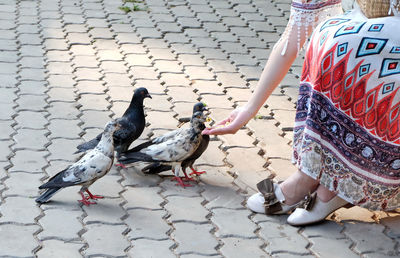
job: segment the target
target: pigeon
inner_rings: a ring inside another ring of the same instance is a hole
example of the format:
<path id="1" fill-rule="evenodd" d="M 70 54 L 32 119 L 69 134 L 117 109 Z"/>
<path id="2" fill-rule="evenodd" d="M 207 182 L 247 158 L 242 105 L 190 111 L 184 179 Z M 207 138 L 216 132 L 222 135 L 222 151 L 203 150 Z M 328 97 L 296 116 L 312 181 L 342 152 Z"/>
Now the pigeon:
<path id="1" fill-rule="evenodd" d="M 48 182 L 40 186 L 39 189 L 47 189 L 44 193 L 39 196 L 35 201 L 41 204 L 47 202 L 56 193 L 63 188 L 77 185 L 81 185 L 80 194 L 83 199 L 78 201 L 85 205 L 95 204 L 95 202 L 90 202 L 89 199 L 99 199 L 104 198 L 103 196 L 93 195 L 88 189 L 89 186 L 102 177 L 109 171 L 113 163 L 114 155 L 113 133 L 120 128 L 120 124 L 116 121 L 109 121 L 106 126 L 99 142 L 95 148 L 89 151 L 78 161 L 55 175 L 48 180 Z M 84 192 L 86 191 L 89 196 L 85 197 Z"/>
<path id="2" fill-rule="evenodd" d="M 138 138 L 139 138 L 143 131 L 145 126 L 145 119 L 143 107 L 143 102 L 145 98 L 151 98 L 151 97 L 146 88 L 141 87 L 135 90 L 133 95 L 129 106 L 121 118 L 118 118 L 116 121 L 121 125 L 120 129 L 116 130 L 113 136 L 114 140 L 115 152 L 120 153 L 127 151 L 132 142 Z M 81 144 L 77 146 L 78 151 L 74 152 L 76 153 L 85 152 L 91 149 L 95 148 L 100 141 L 102 134 L 99 134 L 98 136 L 91 140 L 85 143 Z"/>
<path id="3" fill-rule="evenodd" d="M 192 171 L 191 175 L 200 175 L 206 172 L 204 171 L 196 171 L 193 166 L 194 162 L 200 157 L 207 148 L 209 143 L 210 137 L 209 135 L 203 135 L 201 142 L 199 146 L 192 155 L 191 155 L 181 163 L 182 170 L 186 176 L 186 168 L 189 167 Z M 165 165 L 158 163 L 153 163 L 143 168 L 142 171 L 147 174 L 155 174 L 170 170 L 173 168 L 169 165 Z M 194 104 L 193 110 L 193 114 L 199 111 L 206 111 L 207 109 L 205 104 L 201 102 Z M 179 121 L 182 124 L 190 121 L 190 118 L 180 118 Z M 202 124 L 201 126 L 204 130 L 205 126 L 206 125 Z"/>
<path id="4" fill-rule="evenodd" d="M 181 187 L 192 186 L 188 184 L 184 184 L 179 175 L 181 164 L 184 161 L 194 153 L 201 143 L 203 135 L 201 133 L 204 128 L 205 116 L 201 110 L 193 114 L 190 128 L 182 128 L 169 132 L 150 141 L 144 143 L 120 155 L 119 162 L 125 165 L 142 161 L 143 162 L 158 162 L 163 165 L 170 165 L 175 175 L 175 178 L 178 182 Z"/>

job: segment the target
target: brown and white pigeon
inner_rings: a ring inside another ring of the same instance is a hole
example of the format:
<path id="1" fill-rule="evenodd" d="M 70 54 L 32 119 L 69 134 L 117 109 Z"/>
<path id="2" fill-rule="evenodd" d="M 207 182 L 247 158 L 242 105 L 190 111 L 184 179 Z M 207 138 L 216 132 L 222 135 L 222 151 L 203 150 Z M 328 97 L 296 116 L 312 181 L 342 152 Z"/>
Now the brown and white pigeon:
<path id="1" fill-rule="evenodd" d="M 199 175 L 205 173 L 205 171 L 200 172 L 195 170 L 193 166 L 195 161 L 200 157 L 207 148 L 210 140 L 210 135 L 202 135 L 202 139 L 200 144 L 194 153 L 187 158 L 181 163 L 182 170 L 186 176 L 186 168 L 190 168 L 192 171 L 189 175 Z M 150 164 L 142 169 L 142 172 L 149 174 L 156 174 L 173 169 L 170 165 L 163 165 L 158 162 Z M 193 114 L 199 111 L 203 112 L 207 110 L 206 105 L 202 102 L 198 102 L 193 107 Z M 190 121 L 190 118 L 182 118 L 178 120 L 183 124 Z M 205 128 L 204 122 L 202 127 Z"/>
<path id="2" fill-rule="evenodd" d="M 133 95 L 129 106 L 120 119 L 119 117 L 116 121 L 121 125 L 119 129 L 114 132 L 114 144 L 116 153 L 121 153 L 127 151 L 129 147 L 133 141 L 140 137 L 145 127 L 145 118 L 144 111 L 143 102 L 145 98 L 151 98 L 151 97 L 146 88 L 141 87 L 135 90 Z M 101 138 L 102 134 L 99 134 L 98 136 L 91 140 L 85 143 L 81 144 L 77 146 L 78 151 L 75 153 L 85 152 L 96 147 L 99 142 Z"/>
<path id="3" fill-rule="evenodd" d="M 110 169 L 113 163 L 114 155 L 114 148 L 113 133 L 120 128 L 120 124 L 116 121 L 111 121 L 106 125 L 99 142 L 95 148 L 89 151 L 78 161 L 49 179 L 48 182 L 40 186 L 39 189 L 48 189 L 38 197 L 35 201 L 42 204 L 48 201 L 56 193 L 63 188 L 77 185 L 81 185 L 80 193 L 82 197 L 81 203 L 85 205 L 95 204 L 95 202 L 90 202 L 89 199 L 100 199 L 105 197 L 92 194 L 87 188 L 94 183 L 94 182 L 105 175 Z M 85 197 L 84 192 L 87 192 L 89 196 Z"/>
<path id="4" fill-rule="evenodd" d="M 201 133 L 204 128 L 205 116 L 202 112 L 197 112 L 192 116 L 190 128 L 182 128 L 169 132 L 150 141 L 142 144 L 122 154 L 119 158 L 119 162 L 125 165 L 131 164 L 142 161 L 143 162 L 150 162 L 152 163 L 157 162 L 164 165 L 169 165 L 171 166 L 179 185 L 183 187 L 192 185 L 184 184 L 179 175 L 181 163 L 195 152 L 202 140 L 203 135 Z"/>

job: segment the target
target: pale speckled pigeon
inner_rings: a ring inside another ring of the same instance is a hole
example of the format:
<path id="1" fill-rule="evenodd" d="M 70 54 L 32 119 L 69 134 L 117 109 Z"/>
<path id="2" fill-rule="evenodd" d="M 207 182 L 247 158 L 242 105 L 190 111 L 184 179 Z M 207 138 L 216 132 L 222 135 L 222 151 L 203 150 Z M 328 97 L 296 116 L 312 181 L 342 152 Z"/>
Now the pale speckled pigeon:
<path id="1" fill-rule="evenodd" d="M 210 137 L 209 135 L 203 135 L 201 142 L 199 146 L 194 153 L 184 160 L 181 164 L 183 172 L 186 174 L 186 168 L 190 168 L 192 171 L 189 175 L 199 175 L 205 173 L 205 171 L 199 172 L 195 170 L 193 166 L 195 161 L 200 157 L 207 148 L 209 143 Z M 155 174 L 170 170 L 173 168 L 169 165 L 165 165 L 158 163 L 153 163 L 143 168 L 142 171 L 147 174 Z M 206 111 L 207 109 L 205 104 L 201 102 L 194 104 L 193 113 L 200 111 Z M 184 123 L 190 121 L 190 118 L 181 118 L 178 122 Z M 202 127 L 205 128 L 205 126 L 203 123 Z"/>
<path id="2" fill-rule="evenodd" d="M 202 112 L 197 112 L 192 116 L 190 128 L 182 128 L 169 132 L 150 141 L 142 144 L 122 154 L 119 158 L 120 162 L 125 165 L 131 164 L 142 161 L 145 162 L 158 162 L 164 165 L 170 165 L 174 171 L 175 177 L 181 187 L 192 186 L 188 184 L 184 184 L 182 180 L 179 176 L 180 167 L 182 162 L 194 153 L 201 143 L 203 135 L 201 133 L 204 128 L 205 116 Z"/>
<path id="3" fill-rule="evenodd" d="M 80 193 L 82 197 L 81 203 L 85 205 L 95 204 L 95 202 L 90 202 L 89 199 L 97 199 L 104 198 L 101 196 L 93 195 L 88 189 L 89 186 L 108 172 L 113 164 L 114 154 L 113 133 L 120 128 L 120 124 L 116 121 L 110 121 L 106 126 L 99 142 L 95 148 L 89 151 L 78 161 L 49 179 L 48 182 L 40 186 L 39 189 L 48 189 L 36 199 L 36 202 L 41 203 L 45 203 L 57 192 L 63 188 L 77 185 L 81 185 Z M 89 196 L 86 198 L 84 194 L 85 190 Z"/>

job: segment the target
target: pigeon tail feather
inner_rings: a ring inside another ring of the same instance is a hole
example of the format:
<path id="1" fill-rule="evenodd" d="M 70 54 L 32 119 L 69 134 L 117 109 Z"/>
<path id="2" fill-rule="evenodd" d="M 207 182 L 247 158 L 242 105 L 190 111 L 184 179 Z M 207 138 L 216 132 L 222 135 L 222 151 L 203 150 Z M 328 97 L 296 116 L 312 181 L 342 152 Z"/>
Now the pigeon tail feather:
<path id="1" fill-rule="evenodd" d="M 35 200 L 36 202 L 41 204 L 44 203 L 48 202 L 51 197 L 55 195 L 54 194 L 58 192 L 61 188 L 52 188 L 47 190 L 42 194 Z"/>
<path id="2" fill-rule="evenodd" d="M 172 170 L 172 166 L 168 165 L 164 165 L 157 162 L 158 163 L 153 163 L 149 165 L 148 165 L 142 169 L 142 173 L 143 172 L 147 174 L 157 174 L 166 171 Z"/>
<path id="3" fill-rule="evenodd" d="M 118 160 L 120 163 L 124 164 L 128 164 L 138 162 L 157 162 L 152 157 L 144 153 L 138 152 L 134 152 L 136 153 L 125 153 L 120 156 Z"/>

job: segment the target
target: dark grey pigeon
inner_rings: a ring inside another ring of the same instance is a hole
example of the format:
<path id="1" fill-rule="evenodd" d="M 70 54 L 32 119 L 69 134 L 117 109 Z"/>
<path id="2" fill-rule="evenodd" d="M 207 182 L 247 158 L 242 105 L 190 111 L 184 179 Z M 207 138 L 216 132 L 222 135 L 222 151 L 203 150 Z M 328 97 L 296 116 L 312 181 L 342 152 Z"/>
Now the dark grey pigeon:
<path id="1" fill-rule="evenodd" d="M 182 128 L 169 132 L 150 141 L 142 144 L 122 154 L 119 158 L 119 162 L 125 165 L 131 164 L 142 161 L 143 162 L 157 162 L 163 165 L 167 165 L 171 166 L 175 174 L 175 178 L 182 187 L 189 186 L 192 185 L 184 184 L 179 174 L 181 163 L 193 154 L 201 143 L 203 135 L 201 134 L 205 120 L 204 112 L 197 112 L 192 116 L 190 128 Z"/>
<path id="2" fill-rule="evenodd" d="M 196 171 L 193 166 L 195 161 L 200 157 L 207 148 L 209 143 L 210 137 L 209 135 L 203 135 L 201 142 L 199 146 L 193 154 L 186 159 L 181 163 L 182 170 L 186 177 L 187 178 L 186 172 L 186 168 L 190 168 L 193 172 L 189 175 L 199 175 L 205 173 L 204 171 L 200 172 Z M 170 170 L 173 168 L 169 165 L 165 165 L 158 163 L 153 163 L 147 166 L 142 169 L 143 172 L 149 174 L 155 174 Z M 207 109 L 205 104 L 201 102 L 194 104 L 193 113 L 200 111 L 206 111 Z M 181 118 L 178 122 L 185 123 L 186 121 L 190 121 L 190 118 Z M 204 130 L 205 128 L 204 122 L 202 126 Z"/>
<path id="3" fill-rule="evenodd" d="M 36 199 L 36 202 L 41 203 L 45 203 L 57 192 L 63 188 L 77 185 L 81 185 L 80 193 L 83 198 L 78 201 L 86 205 L 95 204 L 95 202 L 91 202 L 87 199 L 97 199 L 104 198 L 101 196 L 93 195 L 88 189 L 89 186 L 102 177 L 109 171 L 113 163 L 114 156 L 113 133 L 120 128 L 120 124 L 115 121 L 110 121 L 106 126 L 99 142 L 95 148 L 89 151 L 78 161 L 57 174 L 48 180 L 48 182 L 40 186 L 39 189 L 47 189 L 43 194 Z M 86 191 L 89 196 L 85 197 L 84 192 Z"/>
<path id="4" fill-rule="evenodd" d="M 145 117 L 143 107 L 143 102 L 145 98 L 151 98 L 150 94 L 148 93 L 147 89 L 142 87 L 135 90 L 133 95 L 129 106 L 121 118 L 119 118 L 116 120 L 122 127 L 114 132 L 114 144 L 116 153 L 121 153 L 127 151 L 129 147 L 133 141 L 140 137 L 145 127 Z M 85 143 L 81 144 L 77 146 L 78 151 L 74 153 L 85 152 L 96 147 L 99 142 L 101 138 L 102 134 L 99 134 L 97 137 Z"/>

